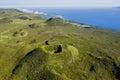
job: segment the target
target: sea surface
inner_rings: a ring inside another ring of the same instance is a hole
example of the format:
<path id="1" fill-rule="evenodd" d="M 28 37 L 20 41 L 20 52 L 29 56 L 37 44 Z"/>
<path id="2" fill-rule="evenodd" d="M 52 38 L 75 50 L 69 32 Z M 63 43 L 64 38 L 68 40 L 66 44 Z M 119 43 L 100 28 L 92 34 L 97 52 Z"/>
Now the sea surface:
<path id="1" fill-rule="evenodd" d="M 101 27 L 106 28 L 118 30 L 120 30 L 120 8 L 27 8 L 32 11 L 36 14 L 41 15 L 48 18 L 55 16 L 58 16 L 63 18 L 66 19 L 77 22 L 85 24 L 89 24 L 89 25 Z"/>

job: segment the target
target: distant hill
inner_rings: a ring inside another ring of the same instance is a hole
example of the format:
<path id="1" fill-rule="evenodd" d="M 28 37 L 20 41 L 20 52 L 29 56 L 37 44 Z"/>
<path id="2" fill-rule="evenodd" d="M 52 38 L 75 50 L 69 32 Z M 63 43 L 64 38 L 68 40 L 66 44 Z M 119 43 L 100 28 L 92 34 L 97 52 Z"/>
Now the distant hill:
<path id="1" fill-rule="evenodd" d="M 97 27 L 84 24 L 77 23 L 73 21 L 66 20 L 58 17 L 55 17 L 48 19 L 38 16 L 34 14 L 25 13 L 15 9 L 0 9 L 0 80 L 120 80 L 120 31 L 114 30 L 110 30 L 102 28 L 97 28 Z"/>

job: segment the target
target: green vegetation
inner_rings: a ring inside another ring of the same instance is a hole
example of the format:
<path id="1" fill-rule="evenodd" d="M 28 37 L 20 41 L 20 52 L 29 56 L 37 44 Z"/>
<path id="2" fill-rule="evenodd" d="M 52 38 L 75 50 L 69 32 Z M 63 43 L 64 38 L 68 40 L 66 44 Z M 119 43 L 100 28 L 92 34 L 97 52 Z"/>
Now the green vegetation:
<path id="1" fill-rule="evenodd" d="M 46 21 L 46 24 L 47 22 L 50 27 L 50 25 L 53 26 L 57 26 L 58 25 L 59 26 L 64 25 L 65 21 L 62 19 L 57 17 L 55 18 L 51 18 Z"/>
<path id="2" fill-rule="evenodd" d="M 31 20 L 31 19 L 25 16 L 20 16 L 22 17 L 18 17 L 18 19 L 25 20 Z"/>
<path id="3" fill-rule="evenodd" d="M 0 24 L 11 23 L 13 21 L 8 18 L 2 18 L 4 19 L 0 19 Z"/>
<path id="4" fill-rule="evenodd" d="M 111 30 L 93 27 L 88 25 L 71 22 L 64 20 L 60 18 L 51 18 L 47 20 L 47 19 L 37 16 L 33 14 L 24 13 L 18 10 L 14 9 L 0 9 L 0 80 L 120 80 L 120 31 Z"/>

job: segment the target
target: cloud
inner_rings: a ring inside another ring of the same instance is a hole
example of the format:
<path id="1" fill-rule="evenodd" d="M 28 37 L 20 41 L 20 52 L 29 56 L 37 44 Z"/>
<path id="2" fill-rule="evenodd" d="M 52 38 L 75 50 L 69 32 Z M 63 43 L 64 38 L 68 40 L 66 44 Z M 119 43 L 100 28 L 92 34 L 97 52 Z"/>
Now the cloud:
<path id="1" fill-rule="evenodd" d="M 72 6 L 72 7 L 76 6 L 74 7 L 83 6 L 120 6 L 120 0 L 0 0 L 0 6 L 15 7 L 59 7 L 59 6 L 63 7 L 67 7 Z"/>

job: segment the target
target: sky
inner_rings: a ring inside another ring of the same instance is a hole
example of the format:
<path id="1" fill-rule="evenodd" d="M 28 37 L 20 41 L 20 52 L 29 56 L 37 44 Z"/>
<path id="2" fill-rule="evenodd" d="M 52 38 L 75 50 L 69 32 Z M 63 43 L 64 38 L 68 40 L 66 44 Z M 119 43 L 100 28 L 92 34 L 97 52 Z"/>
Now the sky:
<path id="1" fill-rule="evenodd" d="M 5 7 L 14 7 L 12 8 L 19 7 L 107 7 L 120 6 L 120 0 L 0 0 L 0 8 Z"/>

